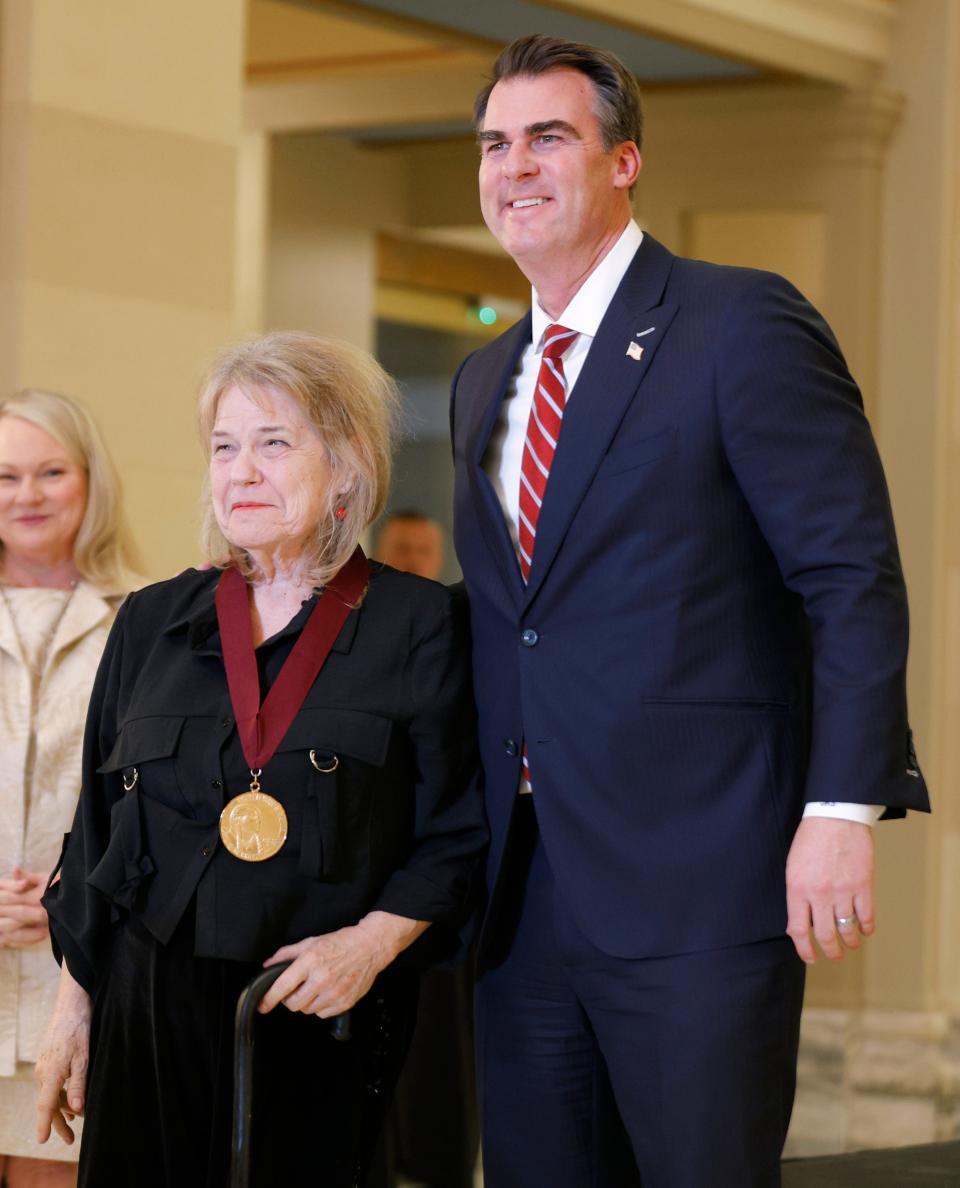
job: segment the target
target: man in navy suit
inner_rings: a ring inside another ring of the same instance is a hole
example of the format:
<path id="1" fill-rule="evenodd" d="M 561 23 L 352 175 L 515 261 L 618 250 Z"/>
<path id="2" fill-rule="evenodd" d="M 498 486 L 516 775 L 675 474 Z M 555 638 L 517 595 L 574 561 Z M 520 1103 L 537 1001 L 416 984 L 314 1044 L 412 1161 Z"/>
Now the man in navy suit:
<path id="1" fill-rule="evenodd" d="M 476 105 L 484 220 L 533 285 L 531 315 L 464 362 L 453 383 L 456 547 L 472 603 L 475 678 L 491 827 L 490 904 L 481 939 L 477 1026 L 487 1188 L 768 1188 L 779 1183 L 779 1159 L 792 1106 L 804 963 L 859 947 L 874 929 L 872 827 L 877 818 L 929 807 L 908 731 L 905 700 L 906 600 L 886 487 L 859 394 L 827 325 L 798 292 L 779 276 L 676 258 L 631 220 L 630 195 L 640 172 L 641 113 L 635 81 L 613 54 L 536 35 L 506 47 Z"/>

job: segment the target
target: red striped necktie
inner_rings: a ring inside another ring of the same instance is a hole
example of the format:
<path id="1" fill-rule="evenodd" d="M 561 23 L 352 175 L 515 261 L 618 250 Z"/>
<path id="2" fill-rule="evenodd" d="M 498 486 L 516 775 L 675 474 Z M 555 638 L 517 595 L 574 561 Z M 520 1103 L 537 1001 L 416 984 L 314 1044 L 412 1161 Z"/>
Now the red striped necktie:
<path id="1" fill-rule="evenodd" d="M 567 395 L 562 355 L 576 340 L 578 333 L 557 325 L 549 325 L 545 331 L 542 358 L 526 433 L 521 464 L 518 531 L 520 567 L 524 582 L 528 581 L 533 557 L 536 528 L 559 436 Z"/>
<path id="2" fill-rule="evenodd" d="M 533 556 L 537 524 L 559 436 L 567 395 L 562 355 L 574 342 L 579 333 L 558 325 L 549 325 L 545 331 L 542 357 L 528 423 L 521 464 L 518 531 L 520 568 L 525 584 L 528 580 Z M 521 754 L 524 777 L 530 782 L 528 750 L 524 739 Z"/>

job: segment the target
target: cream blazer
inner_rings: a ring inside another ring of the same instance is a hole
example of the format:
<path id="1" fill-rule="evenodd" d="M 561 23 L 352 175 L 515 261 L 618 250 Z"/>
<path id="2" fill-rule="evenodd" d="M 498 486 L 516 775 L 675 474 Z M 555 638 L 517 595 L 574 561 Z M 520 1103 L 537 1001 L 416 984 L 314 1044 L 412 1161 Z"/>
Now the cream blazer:
<path id="1" fill-rule="evenodd" d="M 79 582 L 51 641 L 40 685 L 36 753 L 32 781 L 25 787 L 29 736 L 30 678 L 7 605 L 0 599 L 0 874 L 7 877 L 16 864 L 30 871 L 51 871 L 58 858 L 64 833 L 70 829 L 79 792 L 79 776 L 86 709 L 99 661 L 123 595 L 106 595 L 89 583 Z M 29 948 L 14 950 L 0 949 L 0 1077 L 13 1075 L 18 1061 L 35 1063 L 46 1025 L 54 1007 L 59 971 L 47 940 Z M 25 635 L 31 628 L 29 615 L 18 608 L 18 626 Z"/>

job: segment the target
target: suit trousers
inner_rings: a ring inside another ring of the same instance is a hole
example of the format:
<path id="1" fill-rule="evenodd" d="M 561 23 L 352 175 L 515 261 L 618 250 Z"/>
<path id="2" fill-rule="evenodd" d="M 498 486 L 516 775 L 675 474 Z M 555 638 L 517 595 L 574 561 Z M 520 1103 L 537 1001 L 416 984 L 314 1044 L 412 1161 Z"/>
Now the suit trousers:
<path id="1" fill-rule="evenodd" d="M 596 948 L 577 926 L 550 867 L 537 827 L 533 797 L 523 797 L 515 805 L 499 886 L 516 893 L 493 903 L 477 987 L 478 1072 L 485 1188 L 777 1188 L 780 1184 L 780 1157 L 792 1109 L 805 969 L 787 937 L 719 950 L 643 959 L 614 958 Z"/>

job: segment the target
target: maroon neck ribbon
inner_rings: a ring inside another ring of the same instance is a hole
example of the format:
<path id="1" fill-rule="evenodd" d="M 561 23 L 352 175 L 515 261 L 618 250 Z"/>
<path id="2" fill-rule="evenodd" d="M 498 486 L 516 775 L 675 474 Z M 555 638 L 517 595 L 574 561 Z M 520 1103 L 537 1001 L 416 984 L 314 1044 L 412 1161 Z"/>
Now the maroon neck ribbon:
<path id="1" fill-rule="evenodd" d="M 310 616 L 261 706 L 247 583 L 236 567 L 225 568 L 217 585 L 215 603 L 230 698 L 245 759 L 251 770 L 262 769 L 269 762 L 299 711 L 348 616 L 356 606 L 369 580 L 370 565 L 359 544 L 351 557 L 321 592 Z"/>

